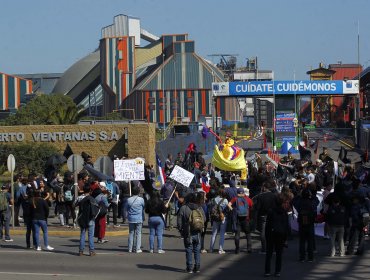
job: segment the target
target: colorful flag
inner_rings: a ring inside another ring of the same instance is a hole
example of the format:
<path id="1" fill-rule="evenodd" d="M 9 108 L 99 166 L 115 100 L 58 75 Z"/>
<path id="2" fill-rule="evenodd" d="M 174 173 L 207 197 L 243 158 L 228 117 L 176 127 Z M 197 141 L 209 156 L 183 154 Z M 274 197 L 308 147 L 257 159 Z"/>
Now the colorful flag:
<path id="1" fill-rule="evenodd" d="M 166 176 L 165 175 L 164 168 L 162 167 L 162 163 L 158 155 L 159 154 L 156 154 L 156 158 L 157 164 L 159 171 L 160 181 L 161 185 L 164 185 Z"/>

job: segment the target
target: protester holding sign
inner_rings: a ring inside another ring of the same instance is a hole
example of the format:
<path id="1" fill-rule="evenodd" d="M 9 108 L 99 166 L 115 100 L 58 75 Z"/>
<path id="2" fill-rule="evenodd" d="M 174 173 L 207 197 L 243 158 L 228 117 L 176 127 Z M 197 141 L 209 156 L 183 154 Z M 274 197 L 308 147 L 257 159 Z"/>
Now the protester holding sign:
<path id="1" fill-rule="evenodd" d="M 140 253 L 142 252 L 141 247 L 141 238 L 142 226 L 144 219 L 144 208 L 145 204 L 143 198 L 139 196 L 140 190 L 139 186 L 135 185 L 132 188 L 132 197 L 128 198 L 126 207 L 127 211 L 127 217 L 129 225 L 128 249 L 128 252 L 133 252 Z"/>

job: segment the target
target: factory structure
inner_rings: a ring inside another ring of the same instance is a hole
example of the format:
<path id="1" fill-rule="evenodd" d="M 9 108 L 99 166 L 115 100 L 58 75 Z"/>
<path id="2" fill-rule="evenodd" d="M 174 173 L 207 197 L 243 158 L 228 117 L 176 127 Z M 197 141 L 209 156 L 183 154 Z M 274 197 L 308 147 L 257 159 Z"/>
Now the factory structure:
<path id="1" fill-rule="evenodd" d="M 96 50 L 79 60 L 63 73 L 27 74 L 6 75 L 0 72 L 0 110 L 4 114 L 16 111 L 21 105 L 25 103 L 36 93 L 60 93 L 70 96 L 76 104 L 85 106 L 87 115 L 99 117 L 112 112 L 118 112 L 128 119 L 135 121 L 139 120 L 156 124 L 161 127 L 178 118 L 185 119 L 189 122 L 197 122 L 205 118 L 217 115 L 226 124 L 234 122 L 246 122 L 254 126 L 262 121 L 269 127 L 274 126 L 272 113 L 273 99 L 255 96 L 251 98 L 212 98 L 212 82 L 241 81 L 274 81 L 274 71 L 259 69 L 256 57 L 248 59 L 245 67 L 236 67 L 236 55 L 221 54 L 211 55 L 220 58 L 220 63 L 214 63 L 196 54 L 196 43 L 186 34 L 170 34 L 157 36 L 142 28 L 140 18 L 124 15 L 116 15 L 113 20 L 113 24 L 102 28 L 100 41 Z M 318 117 L 323 117 L 321 123 L 328 121 L 332 122 L 334 117 L 340 116 L 347 123 L 351 121 L 351 110 L 354 106 L 349 99 L 340 99 L 325 97 L 308 97 L 299 106 L 302 115 L 310 122 L 317 121 Z M 369 88 L 368 82 L 370 74 L 369 70 L 359 71 L 359 65 L 339 64 L 330 65 L 328 69 L 322 66 L 307 72 L 309 79 L 360 79 L 361 89 L 360 107 L 362 116 L 368 116 Z"/>

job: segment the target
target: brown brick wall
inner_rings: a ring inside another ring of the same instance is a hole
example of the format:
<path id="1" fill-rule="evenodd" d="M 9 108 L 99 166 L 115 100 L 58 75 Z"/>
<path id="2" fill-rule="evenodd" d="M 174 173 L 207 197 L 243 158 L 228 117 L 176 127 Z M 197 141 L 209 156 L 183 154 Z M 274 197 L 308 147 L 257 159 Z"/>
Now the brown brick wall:
<path id="1" fill-rule="evenodd" d="M 94 124 L 90 125 L 55 125 L 33 126 L 0 126 L 0 144 L 21 143 L 49 143 L 55 145 L 62 154 L 68 143 L 75 154 L 79 154 L 83 151 L 92 156 L 94 161 L 100 156 L 107 155 L 111 157 L 114 155 L 121 157 L 124 155 L 124 134 L 127 130 L 128 142 L 128 158 L 132 158 L 141 157 L 145 158 L 147 163 L 155 165 L 155 124 Z M 64 139 L 64 135 L 60 138 L 58 137 L 52 141 L 35 141 L 32 133 L 43 133 L 55 132 L 76 133 L 74 134 L 85 132 L 90 134 L 90 140 L 75 141 L 68 139 Z M 113 132 L 116 132 L 118 140 L 114 139 L 112 140 L 100 138 L 100 134 L 103 133 L 111 137 Z M 23 133 L 18 135 L 18 140 L 24 135 L 24 141 L 18 141 L 15 136 L 9 133 Z M 93 141 L 94 135 L 96 139 Z"/>

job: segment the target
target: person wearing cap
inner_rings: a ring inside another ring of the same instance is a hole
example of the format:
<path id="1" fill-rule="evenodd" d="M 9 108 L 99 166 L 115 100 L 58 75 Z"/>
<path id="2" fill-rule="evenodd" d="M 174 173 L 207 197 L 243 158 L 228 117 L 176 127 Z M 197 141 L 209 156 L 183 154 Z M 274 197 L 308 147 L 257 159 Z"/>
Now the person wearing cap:
<path id="1" fill-rule="evenodd" d="M 11 195 L 9 191 L 10 187 L 6 184 L 1 187 L 0 194 L 0 231 L 1 229 L 0 235 L 0 239 L 3 239 L 3 227 L 5 231 L 5 237 L 4 241 L 7 242 L 12 242 L 13 240 L 10 236 L 10 231 L 11 209 L 10 205 L 14 205 L 14 201 L 12 200 Z"/>
<path id="2" fill-rule="evenodd" d="M 247 252 L 251 253 L 252 251 L 251 232 L 250 227 L 250 221 L 253 204 L 252 200 L 246 195 L 243 187 L 237 188 L 237 197 L 232 198 L 228 204 L 229 209 L 232 210 L 232 227 L 235 234 L 235 254 L 239 254 L 240 250 L 240 233 L 242 230 L 245 234 L 247 241 Z"/>

